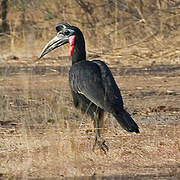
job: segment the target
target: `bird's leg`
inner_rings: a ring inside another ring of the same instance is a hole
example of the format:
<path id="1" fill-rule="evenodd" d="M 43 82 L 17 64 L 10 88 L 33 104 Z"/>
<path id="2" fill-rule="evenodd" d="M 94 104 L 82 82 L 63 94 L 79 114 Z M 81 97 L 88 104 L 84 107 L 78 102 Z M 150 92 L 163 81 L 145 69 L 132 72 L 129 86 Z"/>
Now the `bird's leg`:
<path id="1" fill-rule="evenodd" d="M 94 120 L 94 126 L 96 135 L 95 139 L 95 143 L 93 147 L 93 151 L 94 150 L 96 145 L 97 145 L 104 151 L 105 155 L 108 150 L 108 147 L 105 142 L 105 140 L 101 138 L 101 134 L 103 133 L 104 121 L 104 112 L 100 112 L 96 113 Z"/>

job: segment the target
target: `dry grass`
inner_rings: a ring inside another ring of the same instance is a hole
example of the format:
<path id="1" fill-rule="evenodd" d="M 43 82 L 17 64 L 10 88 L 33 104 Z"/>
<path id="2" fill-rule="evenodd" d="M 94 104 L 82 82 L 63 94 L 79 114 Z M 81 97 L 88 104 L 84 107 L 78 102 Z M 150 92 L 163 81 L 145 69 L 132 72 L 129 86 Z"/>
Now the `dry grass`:
<path id="1" fill-rule="evenodd" d="M 8 176 L 34 177 L 79 176 L 106 175 L 135 174 L 179 173 L 179 169 L 177 165 L 179 164 L 179 152 L 180 148 L 179 143 L 179 126 L 160 126 L 154 127 L 152 126 L 148 128 L 144 126 L 140 136 L 130 135 L 124 133 L 120 133 L 116 136 L 110 130 L 105 134 L 111 151 L 105 156 L 97 150 L 96 152 L 92 152 L 91 147 L 92 149 L 93 137 L 90 135 L 85 133 L 85 129 L 78 129 L 68 128 L 64 131 L 56 125 L 48 125 L 44 128 L 29 128 L 28 125 L 16 130 L 12 128 L 1 131 L 3 134 L 3 139 L 1 142 L 1 173 L 8 174 Z"/>
<path id="2" fill-rule="evenodd" d="M 18 1 L 11 1 L 10 4 L 8 16 L 8 21 L 10 25 L 11 33 L 6 39 L 1 38 L 0 45 L 1 50 L 0 55 L 4 58 L 8 56 L 13 55 L 20 57 L 37 57 L 44 46 L 55 34 L 55 24 L 64 21 L 77 26 L 81 28 L 85 36 L 88 54 L 97 54 L 107 61 L 113 62 L 115 61 L 123 65 L 142 66 L 145 64 L 178 64 L 180 51 L 179 46 L 180 39 L 179 22 L 180 19 L 179 4 L 178 0 L 162 0 L 164 1 L 154 0 L 151 2 L 145 0 L 139 1 L 130 0 L 122 1 L 111 1 L 89 0 L 84 3 L 84 7 L 81 6 L 80 0 L 72 1 L 68 1 L 62 0 L 60 4 L 59 1 L 52 2 L 47 0 L 30 2 L 17 0 Z M 47 55 L 52 58 L 62 55 L 68 55 L 67 47 L 61 47 L 61 49 Z"/>
<path id="3" fill-rule="evenodd" d="M 161 121 L 161 114 L 145 114 L 146 108 L 135 98 L 128 96 L 129 93 L 133 92 L 136 87 L 143 86 L 144 82 L 152 82 L 151 78 L 147 79 L 136 77 L 138 80 L 136 86 L 132 85 L 131 81 L 135 80 L 128 77 L 116 77 L 117 81 L 121 80 L 124 97 L 129 109 L 138 110 L 143 109 L 133 116 L 140 126 L 141 131 L 141 135 L 131 134 L 127 133 L 121 129 L 117 123 L 111 116 L 107 115 L 106 119 L 104 136 L 107 141 L 110 150 L 106 156 L 97 148 L 94 153 L 92 149 L 94 141 L 94 136 L 92 122 L 86 117 L 77 112 L 72 106 L 71 96 L 68 87 L 67 78 L 62 76 L 16 75 L 18 76 L 6 77 L 1 85 L 1 106 L 0 147 L 0 174 L 4 177 L 12 177 L 17 176 L 22 178 L 35 177 L 55 177 L 59 176 L 66 177 L 101 175 L 140 174 L 156 174 L 163 173 L 172 174 L 180 172 L 180 158 L 179 154 L 180 150 L 180 143 L 179 139 L 180 135 L 180 126 L 177 122 L 171 123 Z M 169 115 L 165 113 L 169 119 L 179 117 L 178 113 Z M 146 106 L 150 103 L 150 99 L 144 99 Z M 135 99 L 137 100 L 138 107 L 134 109 L 136 106 Z M 126 84 L 131 84 L 132 87 L 127 87 Z M 143 121 L 143 118 L 148 120 Z"/>

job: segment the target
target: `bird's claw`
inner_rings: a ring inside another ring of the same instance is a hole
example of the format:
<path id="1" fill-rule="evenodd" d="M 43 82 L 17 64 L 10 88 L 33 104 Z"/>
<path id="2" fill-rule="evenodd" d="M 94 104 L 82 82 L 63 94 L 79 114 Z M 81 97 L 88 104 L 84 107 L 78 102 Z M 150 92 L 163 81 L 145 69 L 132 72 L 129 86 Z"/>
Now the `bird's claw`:
<path id="1" fill-rule="evenodd" d="M 96 138 L 93 148 L 93 152 L 95 149 L 96 145 L 98 145 L 100 149 L 105 153 L 103 154 L 107 154 L 107 151 L 109 151 L 109 149 L 107 145 L 106 146 L 106 141 L 102 139 L 98 139 Z"/>

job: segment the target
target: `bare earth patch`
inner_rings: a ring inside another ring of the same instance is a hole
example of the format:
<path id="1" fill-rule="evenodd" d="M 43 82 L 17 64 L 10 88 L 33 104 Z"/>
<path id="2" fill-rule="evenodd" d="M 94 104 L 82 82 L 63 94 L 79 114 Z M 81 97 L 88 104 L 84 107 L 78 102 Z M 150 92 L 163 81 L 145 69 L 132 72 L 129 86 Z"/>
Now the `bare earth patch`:
<path id="1" fill-rule="evenodd" d="M 139 68 L 123 67 L 116 68 L 112 67 L 113 72 L 124 99 L 125 105 L 140 127 L 141 133 L 137 135 L 125 132 L 118 124 L 112 116 L 107 113 L 104 134 L 105 138 L 109 147 L 109 151 L 106 156 L 97 148 L 93 153 L 92 149 L 94 141 L 94 132 L 92 122 L 85 115 L 81 115 L 78 111 L 73 108 L 71 95 L 68 84 L 68 67 L 62 68 L 55 66 L 48 67 L 39 65 L 36 69 L 31 68 L 28 70 L 14 66 L 15 70 L 11 69 L 0 69 L 0 162 L 0 177 L 4 178 L 17 177 L 22 178 L 41 177 L 89 177 L 93 178 L 107 176 L 111 179 L 116 177 L 140 179 L 167 179 L 171 178 L 178 179 L 180 175 L 180 82 L 180 67 L 174 64 L 175 70 L 170 66 L 155 66 Z"/>

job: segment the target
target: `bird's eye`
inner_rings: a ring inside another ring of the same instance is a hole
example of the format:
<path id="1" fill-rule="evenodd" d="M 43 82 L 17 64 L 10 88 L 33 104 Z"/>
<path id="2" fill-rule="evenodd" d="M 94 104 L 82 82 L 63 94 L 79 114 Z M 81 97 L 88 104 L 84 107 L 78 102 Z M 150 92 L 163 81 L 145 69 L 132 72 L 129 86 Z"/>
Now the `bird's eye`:
<path id="1" fill-rule="evenodd" d="M 70 33 L 69 29 L 68 31 L 67 29 L 64 33 L 65 35 L 69 35 Z"/>

